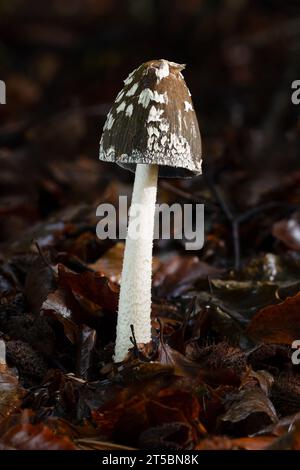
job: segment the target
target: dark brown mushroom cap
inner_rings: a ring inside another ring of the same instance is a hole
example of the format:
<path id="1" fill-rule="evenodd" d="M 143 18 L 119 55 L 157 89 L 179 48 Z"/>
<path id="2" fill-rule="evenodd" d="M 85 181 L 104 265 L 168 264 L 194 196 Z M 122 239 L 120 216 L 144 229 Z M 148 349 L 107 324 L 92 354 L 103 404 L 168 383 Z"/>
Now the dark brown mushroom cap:
<path id="1" fill-rule="evenodd" d="M 111 162 L 115 162 L 127 169 L 134 171 L 137 163 L 154 164 L 159 165 L 159 177 L 187 177 L 201 174 L 201 138 L 196 115 L 193 106 L 190 93 L 187 87 L 181 72 L 184 66 L 163 59 L 146 62 L 132 72 L 124 82 L 125 86 L 118 95 L 113 106 L 108 114 L 100 143 L 100 159 Z"/>

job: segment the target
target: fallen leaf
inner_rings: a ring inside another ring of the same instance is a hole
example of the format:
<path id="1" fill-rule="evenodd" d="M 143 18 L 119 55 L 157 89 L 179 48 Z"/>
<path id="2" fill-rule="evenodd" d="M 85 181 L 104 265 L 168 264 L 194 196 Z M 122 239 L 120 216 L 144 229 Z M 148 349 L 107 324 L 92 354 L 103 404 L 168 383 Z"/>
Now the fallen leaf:
<path id="1" fill-rule="evenodd" d="M 300 421 L 295 421 L 294 423 L 286 433 L 271 443 L 267 448 L 267 450 L 300 450 Z"/>
<path id="2" fill-rule="evenodd" d="M 275 437 L 269 436 L 250 437 L 231 439 L 224 436 L 211 436 L 211 437 L 204 439 L 197 444 L 194 450 L 263 450 L 274 441 Z"/>
<path id="3" fill-rule="evenodd" d="M 81 329 L 78 347 L 77 356 L 77 363 L 76 365 L 77 375 L 83 379 L 87 380 L 89 378 L 89 374 L 92 362 L 92 354 L 95 347 L 96 339 L 96 331 L 93 329 L 85 325 L 83 325 Z"/>
<path id="4" fill-rule="evenodd" d="M 274 383 L 274 377 L 268 372 L 264 370 L 257 370 L 259 371 L 250 370 L 246 375 L 246 379 L 245 379 L 247 382 L 247 376 L 250 380 L 253 379 L 257 380 L 259 385 L 266 396 L 269 396 L 270 390 L 272 386 Z M 244 386 L 246 382 L 242 381 L 243 386 Z"/>
<path id="5" fill-rule="evenodd" d="M 257 310 L 276 301 L 276 292 L 277 286 L 271 282 L 261 281 L 239 281 L 224 279 L 211 279 L 212 298 L 212 302 L 226 312 L 231 313 L 233 318 L 240 319 L 240 321 L 248 321 Z"/>
<path id="6" fill-rule="evenodd" d="M 261 430 L 256 434 L 259 435 L 272 435 L 278 437 L 279 437 L 285 434 L 290 430 L 292 429 L 295 424 L 295 423 L 300 422 L 300 414 L 299 412 L 292 415 L 288 416 L 282 418 L 274 424 L 272 424 Z"/>
<path id="7" fill-rule="evenodd" d="M 46 265 L 44 260 L 38 258 L 33 264 L 27 275 L 25 285 L 25 294 L 31 309 L 35 313 L 39 313 L 42 305 L 48 294 L 56 288 L 54 269 L 53 271 L 50 266 L 51 265 Z"/>
<path id="8" fill-rule="evenodd" d="M 97 272 L 102 274 L 109 278 L 113 282 L 120 283 L 120 280 L 122 268 L 124 252 L 124 243 L 118 242 L 114 246 L 104 253 L 104 255 L 99 258 L 95 263 L 89 264 L 89 268 L 90 268 Z"/>
<path id="9" fill-rule="evenodd" d="M 198 280 L 207 278 L 208 277 L 215 277 L 221 273 L 222 271 L 202 261 L 201 262 L 197 256 L 182 256 L 176 255 L 161 263 L 161 265 L 153 277 L 153 286 L 158 297 L 164 297 L 168 298 L 175 297 L 192 288 Z"/>
<path id="10" fill-rule="evenodd" d="M 300 292 L 294 296 L 288 298 L 280 304 L 270 305 L 258 311 L 252 319 L 247 329 L 247 333 L 254 339 L 265 343 L 274 343 L 291 345 L 294 340 L 300 337 L 300 317 L 299 313 L 300 307 Z"/>
<path id="11" fill-rule="evenodd" d="M 121 274 L 122 269 L 124 252 L 125 244 L 121 242 L 117 243 L 111 248 L 104 253 L 97 261 L 87 266 L 91 269 L 106 276 L 110 281 L 115 283 L 120 284 Z M 160 262 L 157 257 L 153 257 L 152 262 L 152 272 L 155 273 L 160 265 Z"/>
<path id="12" fill-rule="evenodd" d="M 252 387 L 250 388 L 242 389 L 225 403 L 227 410 L 224 414 L 219 417 L 219 424 L 220 430 L 240 435 L 247 434 L 252 434 L 264 427 L 269 423 L 275 423 L 278 419 L 273 404 L 260 387 Z"/>
<path id="13" fill-rule="evenodd" d="M 118 304 L 118 298 L 119 290 L 118 286 L 110 281 L 104 276 L 100 274 L 87 271 L 79 274 L 66 270 L 63 265 L 59 265 L 58 270 L 59 285 L 61 288 L 69 290 L 75 297 L 85 299 L 91 302 L 109 312 L 116 313 Z"/>
<path id="14" fill-rule="evenodd" d="M 33 425 L 29 423 L 24 424 L 20 424 L 13 427 L 0 438 L 0 449 L 3 450 L 76 450 L 76 447 L 67 436 L 58 436 L 48 427 L 43 424 L 39 424 Z"/>
<path id="15" fill-rule="evenodd" d="M 67 301 L 64 293 L 61 288 L 54 292 L 49 294 L 47 298 L 43 303 L 41 308 L 41 312 L 54 318 L 62 324 L 66 336 L 74 345 L 78 339 L 79 331 L 79 327 L 76 323 L 73 317 L 72 311 L 67 305 Z"/>
<path id="16" fill-rule="evenodd" d="M 110 450 L 115 451 L 115 450 L 119 451 L 138 450 L 134 448 L 122 445 L 107 441 L 102 441 L 95 438 L 82 438 L 80 439 L 76 439 L 76 445 L 82 450 Z"/>

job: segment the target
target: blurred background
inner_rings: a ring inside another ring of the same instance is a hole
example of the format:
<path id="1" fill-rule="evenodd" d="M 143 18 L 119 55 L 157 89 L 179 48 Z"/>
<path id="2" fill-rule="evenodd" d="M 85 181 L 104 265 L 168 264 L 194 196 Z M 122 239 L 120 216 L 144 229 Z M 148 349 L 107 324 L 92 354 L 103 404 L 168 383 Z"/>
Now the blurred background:
<path id="1" fill-rule="evenodd" d="M 279 243 L 300 253 L 300 226 L 295 209 L 300 202 L 300 133 L 299 108 L 291 103 L 291 82 L 300 78 L 300 5 L 298 0 L 112 0 L 51 0 L 45 3 L 34 0 L 0 0 L 0 79 L 5 80 L 7 88 L 7 105 L 0 105 L 0 239 L 3 256 L 8 250 L 21 251 L 35 239 L 42 247 L 51 245 L 53 239 L 58 249 L 60 237 L 64 239 L 64 251 L 72 238 L 72 251 L 86 261 L 91 262 L 100 256 L 105 246 L 95 237 L 95 208 L 103 201 L 117 202 L 118 194 L 130 194 L 133 175 L 115 166 L 98 162 L 98 146 L 105 117 L 126 76 L 139 64 L 153 58 L 164 58 L 187 65 L 184 75 L 191 91 L 203 139 L 204 159 L 204 177 L 177 182 L 161 181 L 159 193 L 159 200 L 206 202 L 206 243 L 201 255 L 202 259 L 222 265 L 239 267 L 242 258 L 264 251 L 277 250 Z M 176 245 L 160 245 L 164 249 L 183 249 L 183 244 L 176 240 Z M 70 234 L 69 242 L 65 241 L 65 234 Z"/>

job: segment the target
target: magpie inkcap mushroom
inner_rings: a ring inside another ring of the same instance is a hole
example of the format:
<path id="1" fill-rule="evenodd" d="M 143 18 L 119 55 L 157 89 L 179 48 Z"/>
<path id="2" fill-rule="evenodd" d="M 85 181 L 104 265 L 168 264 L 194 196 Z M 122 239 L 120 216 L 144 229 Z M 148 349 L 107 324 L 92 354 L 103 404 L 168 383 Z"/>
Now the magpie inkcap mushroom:
<path id="1" fill-rule="evenodd" d="M 116 163 L 125 168 L 135 172 L 135 176 L 124 255 L 119 302 L 115 353 L 114 360 L 118 362 L 124 360 L 132 344 L 131 339 L 131 325 L 133 325 L 137 343 L 149 343 L 151 339 L 151 289 L 154 219 L 158 177 L 184 178 L 201 175 L 201 139 L 197 120 L 190 94 L 182 75 L 183 65 L 161 59 L 144 63 L 130 74 L 124 82 L 124 87 L 120 92 L 107 116 L 100 143 L 100 160 Z M 141 231 L 136 237 L 136 217 Z"/>

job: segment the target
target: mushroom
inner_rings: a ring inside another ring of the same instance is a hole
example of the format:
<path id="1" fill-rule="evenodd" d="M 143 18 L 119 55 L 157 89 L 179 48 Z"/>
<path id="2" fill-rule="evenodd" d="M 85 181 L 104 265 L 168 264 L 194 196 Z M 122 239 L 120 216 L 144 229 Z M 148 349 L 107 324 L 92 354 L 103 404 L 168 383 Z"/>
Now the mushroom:
<path id="1" fill-rule="evenodd" d="M 151 297 L 152 255 L 155 208 L 158 177 L 166 177 L 183 178 L 201 174 L 201 139 L 197 120 L 190 94 L 181 72 L 185 66 L 162 59 L 146 62 L 131 73 L 124 82 L 124 87 L 117 96 L 113 105 L 107 116 L 100 143 L 100 160 L 114 162 L 127 169 L 135 172 L 135 178 L 124 254 L 118 312 L 117 329 L 114 361 L 119 362 L 124 360 L 132 344 L 130 339 L 131 335 L 131 325 L 133 325 L 136 342 L 145 344 L 151 342 Z M 139 216 L 140 236 L 134 236 L 137 212 Z"/>

